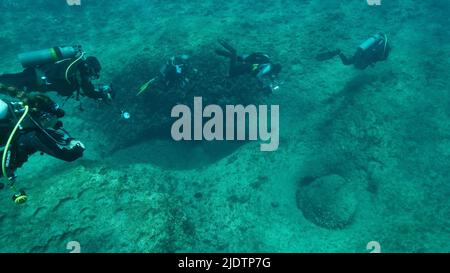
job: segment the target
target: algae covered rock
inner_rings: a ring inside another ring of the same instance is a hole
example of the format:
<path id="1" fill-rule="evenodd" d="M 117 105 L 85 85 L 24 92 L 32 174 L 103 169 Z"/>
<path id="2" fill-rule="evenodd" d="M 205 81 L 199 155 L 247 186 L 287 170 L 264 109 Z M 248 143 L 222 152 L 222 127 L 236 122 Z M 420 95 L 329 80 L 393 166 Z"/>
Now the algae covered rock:
<path id="1" fill-rule="evenodd" d="M 345 179 L 338 175 L 328 175 L 316 179 L 305 185 L 300 185 L 297 191 L 297 206 L 302 212 L 305 218 L 318 226 L 330 229 L 340 229 L 349 225 L 356 211 L 358 203 L 356 193 L 351 186 Z"/>

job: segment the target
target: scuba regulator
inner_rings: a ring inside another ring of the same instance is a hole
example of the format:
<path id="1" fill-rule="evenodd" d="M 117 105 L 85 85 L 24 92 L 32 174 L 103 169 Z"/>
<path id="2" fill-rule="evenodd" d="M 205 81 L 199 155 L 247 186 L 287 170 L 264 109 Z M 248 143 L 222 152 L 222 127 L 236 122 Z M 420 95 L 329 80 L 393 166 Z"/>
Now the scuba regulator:
<path id="1" fill-rule="evenodd" d="M 28 199 L 28 197 L 24 190 L 20 190 L 18 193 L 14 194 L 12 198 L 14 202 L 15 203 L 19 205 L 24 204 Z"/>

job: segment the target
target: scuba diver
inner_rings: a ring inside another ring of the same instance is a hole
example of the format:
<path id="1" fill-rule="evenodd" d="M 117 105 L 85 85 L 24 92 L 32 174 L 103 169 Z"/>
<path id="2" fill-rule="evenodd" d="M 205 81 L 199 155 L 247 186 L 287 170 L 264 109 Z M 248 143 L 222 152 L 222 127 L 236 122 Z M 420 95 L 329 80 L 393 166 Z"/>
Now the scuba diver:
<path id="1" fill-rule="evenodd" d="M 101 65 L 96 57 L 89 57 L 85 58 L 85 53 L 80 46 L 65 46 L 63 47 L 54 47 L 50 49 L 19 54 L 19 60 L 24 68 L 23 72 L 12 74 L 4 74 L 0 75 L 0 83 L 18 88 L 30 92 L 36 91 L 41 92 L 47 92 L 54 91 L 63 96 L 72 97 L 74 94 L 79 101 L 80 94 L 93 99 L 103 100 L 109 102 L 114 98 L 114 91 L 110 85 L 103 85 L 97 87 L 91 82 L 100 78 Z"/>
<path id="2" fill-rule="evenodd" d="M 190 78 L 197 73 L 197 69 L 193 68 L 190 61 L 190 57 L 185 54 L 173 56 L 168 59 L 166 63 L 162 66 L 158 75 L 150 80 L 146 84 L 142 85 L 137 95 L 139 95 L 149 89 L 150 85 L 152 85 L 163 90 L 178 89 L 182 90 L 186 88 L 190 82 Z"/>
<path id="3" fill-rule="evenodd" d="M 319 61 L 323 61 L 331 59 L 337 56 L 339 56 L 341 60 L 344 65 L 354 65 L 355 69 L 365 70 L 369 65 L 373 66 L 376 62 L 383 61 L 387 60 L 391 48 L 386 34 L 380 32 L 372 36 L 360 45 L 352 57 L 348 57 L 343 53 L 339 49 L 318 54 L 315 58 Z"/>
<path id="4" fill-rule="evenodd" d="M 14 192 L 13 201 L 18 204 L 26 202 L 27 196 L 23 190 L 18 191 L 15 189 L 16 171 L 19 168 L 28 160 L 29 156 L 37 152 L 44 153 L 64 161 L 70 162 L 82 157 L 85 148 L 83 144 L 69 135 L 67 131 L 63 129 L 63 124 L 59 119 L 65 115 L 63 110 L 47 96 L 39 93 L 27 93 L 19 100 L 11 98 L 9 99 L 0 98 L 0 137 L 2 161 L 1 162 L 1 170 L 3 175 L 7 180 L 11 188 Z M 4 188 L 5 184 L 0 183 L 0 189 Z M 0 86 L 0 89 L 4 89 L 4 86 Z"/>
<path id="5" fill-rule="evenodd" d="M 230 77 L 234 77 L 246 74 L 250 74 L 256 77 L 262 85 L 263 88 L 271 92 L 279 88 L 275 81 L 275 77 L 280 73 L 282 68 L 281 64 L 274 64 L 271 60 L 269 55 L 259 52 L 248 55 L 237 56 L 237 50 L 224 40 L 220 39 L 219 42 L 225 50 L 221 49 L 216 49 L 216 54 L 230 59 L 229 74 Z"/>

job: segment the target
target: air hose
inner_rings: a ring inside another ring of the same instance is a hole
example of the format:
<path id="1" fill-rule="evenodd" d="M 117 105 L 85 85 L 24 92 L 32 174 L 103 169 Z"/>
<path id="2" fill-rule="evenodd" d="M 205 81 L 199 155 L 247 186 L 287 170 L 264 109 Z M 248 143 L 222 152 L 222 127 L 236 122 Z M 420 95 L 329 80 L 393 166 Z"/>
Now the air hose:
<path id="1" fill-rule="evenodd" d="M 78 58 L 69 65 L 65 72 L 65 77 L 66 81 L 70 84 L 72 84 L 68 78 L 68 74 L 70 69 L 71 69 L 73 65 L 83 58 L 85 54 L 85 52 L 82 52 L 79 58 Z"/>
<path id="2" fill-rule="evenodd" d="M 23 121 L 27 115 L 29 111 L 29 107 L 25 104 L 24 112 L 20 119 L 18 121 L 11 133 L 9 137 L 5 147 L 4 148 L 2 159 L 2 170 L 4 177 L 8 180 L 10 180 L 7 173 L 6 168 L 6 162 L 8 151 L 15 134 Z M 27 201 L 27 197 L 25 193 L 21 192 L 17 193 L 13 184 L 11 186 L 12 189 L 15 193 L 13 199 L 14 197 L 14 202 L 17 204 L 22 204 L 26 202 Z"/>

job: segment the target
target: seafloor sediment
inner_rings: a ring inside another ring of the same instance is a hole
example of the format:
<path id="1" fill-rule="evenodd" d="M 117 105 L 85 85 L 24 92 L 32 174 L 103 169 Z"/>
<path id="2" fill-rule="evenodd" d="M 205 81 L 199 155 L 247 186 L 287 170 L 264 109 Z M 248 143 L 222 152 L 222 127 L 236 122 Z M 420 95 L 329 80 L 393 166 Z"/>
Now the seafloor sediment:
<path id="1" fill-rule="evenodd" d="M 119 91 L 114 105 L 110 106 L 84 99 L 82 112 L 77 101 L 68 101 L 64 106 L 68 116 L 64 118 L 65 128 L 85 143 L 87 150 L 84 158 L 73 163 L 60 162 L 47 156 L 34 155 L 19 172 L 19 184 L 31 195 L 28 204 L 15 207 L 7 190 L 0 191 L 0 252 L 65 252 L 68 241 L 79 241 L 84 252 L 364 252 L 369 241 L 379 241 L 383 252 L 450 252 L 450 182 L 448 176 L 450 159 L 449 92 L 450 31 L 448 13 L 450 6 L 449 1 L 383 1 L 381 6 L 368 6 L 364 0 L 340 1 L 245 1 L 241 0 L 221 1 L 82 1 L 81 7 L 70 7 L 61 2 L 37 1 L 0 1 L 0 72 L 21 71 L 16 53 L 63 44 L 81 43 L 89 54 L 99 57 L 103 65 L 102 82 L 113 82 Z M 204 75 L 218 79 L 227 72 L 227 62 L 214 54 L 217 38 L 229 39 L 242 52 L 266 51 L 283 64 L 281 89 L 268 97 L 242 87 L 241 93 L 220 93 L 219 87 L 210 92 L 203 88 L 196 90 L 213 102 L 280 104 L 280 146 L 277 152 L 262 153 L 257 142 L 235 145 L 223 143 L 177 143 L 154 132 L 165 129 L 171 113 L 157 112 L 179 102 L 166 94 L 147 93 L 139 97 L 135 95 L 140 85 L 152 77 L 167 58 L 174 54 L 189 53 Z M 361 41 L 379 30 L 389 34 L 393 48 L 389 60 L 363 71 L 343 66 L 336 60 L 318 63 L 313 56 L 324 49 L 340 48 L 350 55 Z M 132 119 L 120 120 L 120 110 L 130 111 Z M 61 104 L 65 99 L 55 97 Z"/>

